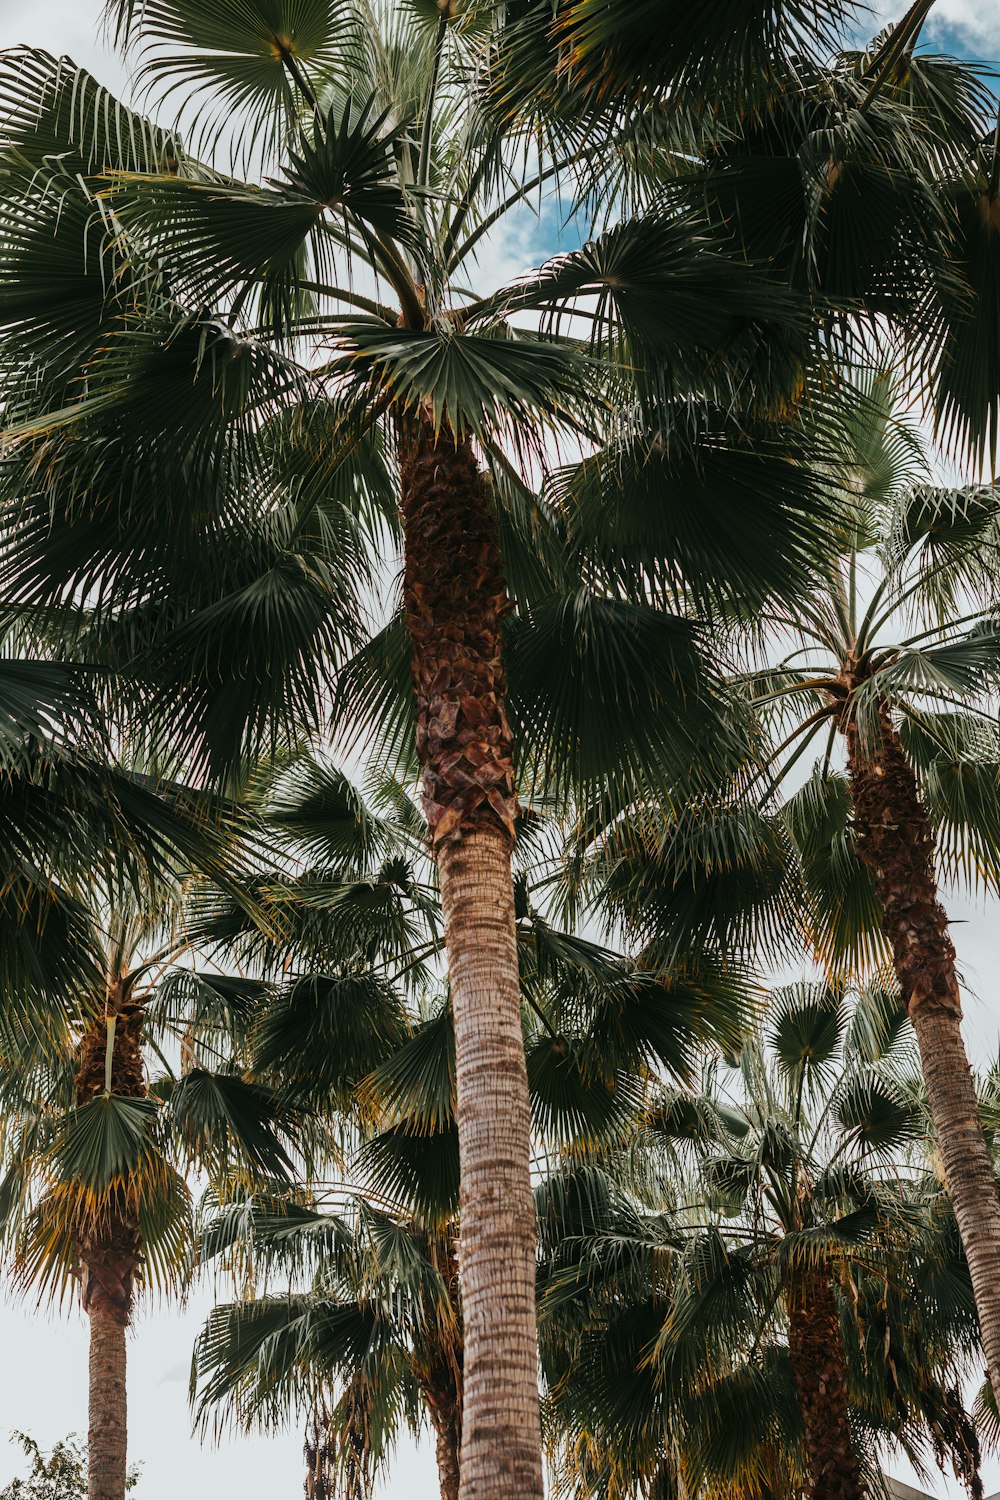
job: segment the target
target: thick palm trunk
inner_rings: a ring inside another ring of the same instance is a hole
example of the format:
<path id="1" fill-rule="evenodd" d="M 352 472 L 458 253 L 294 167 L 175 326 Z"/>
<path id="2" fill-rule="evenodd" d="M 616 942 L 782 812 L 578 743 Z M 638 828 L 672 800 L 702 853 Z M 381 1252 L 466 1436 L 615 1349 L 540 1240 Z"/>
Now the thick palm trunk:
<path id="1" fill-rule="evenodd" d="M 828 1272 L 817 1268 L 800 1276 L 786 1296 L 789 1319 L 789 1355 L 802 1413 L 810 1477 L 809 1500 L 865 1500 L 860 1465 L 851 1434 L 845 1358 L 838 1311 Z"/>
<path id="2" fill-rule="evenodd" d="M 854 809 L 855 838 L 859 856 L 871 869 L 883 914 L 883 928 L 892 947 L 896 976 L 916 1034 L 932 1117 L 949 1190 L 970 1271 L 992 1390 L 1000 1395 L 1000 1195 L 979 1115 L 975 1088 L 961 1033 L 961 1007 L 954 946 L 950 937 L 947 916 L 939 900 L 934 869 L 934 837 L 915 777 L 886 711 L 881 714 L 879 744 L 863 746 L 855 723 L 847 726 L 848 757 Z"/>
<path id="3" fill-rule="evenodd" d="M 89 1383 L 89 1455 L 88 1500 L 125 1500 L 127 1454 L 126 1333 L 131 1317 L 135 1273 L 141 1261 L 141 1242 L 137 1209 L 127 1187 L 117 1186 L 79 1228 L 76 1246 L 83 1304 L 90 1324 Z M 108 1009 L 115 1014 L 111 1080 L 113 1091 L 139 1098 L 146 1092 L 141 1053 L 141 1015 L 112 993 Z M 83 1039 L 76 1088 L 78 1104 L 85 1104 L 102 1092 L 106 1084 L 107 1017 L 95 1019 Z"/>
<path id="4" fill-rule="evenodd" d="M 535 1313 L 535 1228 L 530 1176 L 530 1114 L 521 1023 L 511 858 L 517 806 L 501 647 L 501 621 L 508 606 L 491 499 L 469 445 L 421 420 L 404 438 L 401 500 L 405 545 L 404 607 L 413 650 L 413 674 L 424 803 L 439 870 L 456 1040 L 457 1116 L 461 1167 L 461 1289 L 465 1341 L 461 1465 L 462 1500 L 529 1500 L 542 1494 Z"/>

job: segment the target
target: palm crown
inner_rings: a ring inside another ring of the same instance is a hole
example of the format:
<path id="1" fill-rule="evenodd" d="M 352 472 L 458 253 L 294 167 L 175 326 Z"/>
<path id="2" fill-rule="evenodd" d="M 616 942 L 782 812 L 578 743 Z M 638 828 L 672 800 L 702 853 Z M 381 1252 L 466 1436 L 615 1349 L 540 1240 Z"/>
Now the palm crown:
<path id="1" fill-rule="evenodd" d="M 824 1488 L 837 1495 L 863 1494 L 862 1470 L 881 1441 L 898 1442 L 919 1468 L 922 1453 L 950 1459 L 976 1492 L 979 1447 L 955 1389 L 978 1343 L 971 1293 L 953 1220 L 921 1147 L 922 1113 L 902 1012 L 891 992 L 867 991 L 851 1006 L 844 989 L 805 984 L 774 993 L 766 1033 L 749 1038 L 730 1072 L 713 1067 L 700 1094 L 667 1091 L 640 1131 L 641 1150 L 625 1170 L 557 1175 L 543 1192 L 542 1342 L 552 1409 L 551 1428 L 567 1493 L 602 1494 L 680 1482 L 693 1494 L 765 1496 Z"/>

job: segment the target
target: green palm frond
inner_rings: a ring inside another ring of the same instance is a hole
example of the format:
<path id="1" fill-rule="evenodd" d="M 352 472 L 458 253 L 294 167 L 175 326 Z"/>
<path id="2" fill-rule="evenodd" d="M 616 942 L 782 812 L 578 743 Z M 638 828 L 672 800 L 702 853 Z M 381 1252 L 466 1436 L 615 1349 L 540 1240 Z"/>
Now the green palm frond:
<path id="1" fill-rule="evenodd" d="M 181 97 L 196 103 L 195 124 L 204 145 L 218 139 L 235 114 L 248 131 L 239 145 L 247 155 L 259 144 L 271 148 L 297 123 L 303 101 L 296 87 L 296 77 L 330 69 L 343 59 L 344 46 L 352 41 L 351 9 L 337 0 L 284 0 L 249 8 L 235 0 L 215 0 L 207 7 L 194 0 L 157 0 L 140 4 L 133 0 L 106 0 L 105 10 L 118 41 L 143 50 L 141 77 L 164 100 Z"/>
<path id="2" fill-rule="evenodd" d="M 942 290 L 940 315 L 940 353 L 935 374 L 934 397 L 939 434 L 952 450 L 967 456 L 980 468 L 995 473 L 1000 422 L 1000 346 L 996 333 L 1000 307 L 1000 252 L 997 233 L 1000 222 L 1000 188 L 997 169 L 998 149 L 995 137 L 991 148 L 981 146 L 971 165 L 954 181 L 949 196 L 956 223 L 956 242 L 953 253 L 960 280 L 958 286 L 947 282 Z"/>
<path id="3" fill-rule="evenodd" d="M 524 774 L 559 794 L 572 787 L 586 794 L 604 778 L 622 787 L 664 784 L 698 766 L 706 776 L 739 752 L 734 730 L 727 720 L 703 634 L 691 620 L 583 588 L 573 593 L 537 601 L 509 621 L 507 638 L 510 709 Z"/>
<path id="4" fill-rule="evenodd" d="M 751 440 L 699 415 L 672 425 L 670 412 L 662 426 L 605 448 L 575 466 L 555 471 L 549 478 L 551 501 L 566 517 L 571 545 L 585 561 L 605 569 L 631 592 L 650 592 L 670 603 L 689 595 L 699 608 L 728 607 L 742 614 L 762 606 L 769 597 L 796 593 L 811 581 L 828 549 L 824 542 L 824 524 L 833 522 L 829 490 L 818 469 L 793 458 L 801 437 L 792 427 L 782 434 L 772 430 Z"/>
<path id="5" fill-rule="evenodd" d="M 294 1099 L 303 1098 L 349 1111 L 356 1101 L 359 1084 L 390 1058 L 395 1059 L 409 1032 L 398 992 L 377 973 L 358 972 L 341 975 L 312 975 L 298 979 L 278 993 L 263 1010 L 252 1033 L 255 1066 L 264 1076 L 273 1077 L 277 1088 Z"/>
<path id="6" fill-rule="evenodd" d="M 405 411 L 432 410 L 437 426 L 447 423 L 458 432 L 471 434 L 485 444 L 537 445 L 535 429 L 560 428 L 586 432 L 592 427 L 596 385 L 604 373 L 581 348 L 567 341 L 535 335 L 503 323 L 461 336 L 446 326 L 427 330 L 390 329 L 373 319 L 343 324 L 334 341 L 335 357 L 329 369 L 340 379 L 347 381 L 355 399 L 376 410 L 378 402 L 390 400 Z M 585 385 L 590 387 L 586 402 L 581 395 Z"/>
<path id="7" fill-rule="evenodd" d="M 227 1175 L 235 1179 L 242 1174 L 278 1181 L 289 1178 L 292 1170 L 288 1139 L 293 1123 L 285 1111 L 278 1108 L 272 1092 L 261 1084 L 248 1082 L 236 1074 L 193 1068 L 178 1081 L 157 1089 L 168 1113 L 171 1131 L 175 1134 L 179 1151 L 219 1178 Z"/>
<path id="8" fill-rule="evenodd" d="M 397 180 L 393 150 L 403 126 L 386 127 L 386 112 L 347 101 L 341 110 L 317 119 L 312 138 L 304 138 L 284 163 L 282 180 L 272 179 L 265 188 L 222 180 L 198 180 L 176 174 L 119 177 L 109 197 L 117 217 L 153 255 L 171 265 L 173 294 L 196 304 L 223 306 L 235 297 L 241 305 L 252 292 L 262 322 L 281 337 L 314 311 L 313 293 L 325 286 L 337 295 L 337 271 L 333 256 L 344 236 L 359 233 L 362 239 L 389 238 L 403 245 L 413 240 L 414 226 Z"/>

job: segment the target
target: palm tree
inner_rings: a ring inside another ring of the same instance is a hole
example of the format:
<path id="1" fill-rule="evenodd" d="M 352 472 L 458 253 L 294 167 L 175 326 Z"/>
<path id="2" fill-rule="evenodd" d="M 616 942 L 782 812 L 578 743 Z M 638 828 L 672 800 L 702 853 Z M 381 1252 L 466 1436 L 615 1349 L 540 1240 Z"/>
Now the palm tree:
<path id="1" fill-rule="evenodd" d="M 744 680 L 756 705 L 768 715 L 766 768 L 754 787 L 763 804 L 819 734 L 826 737 L 825 754 L 804 787 L 790 798 L 782 818 L 801 860 L 814 945 L 829 964 L 882 955 L 890 958 L 917 1037 L 936 1132 L 974 1284 L 990 1380 L 1000 1380 L 1000 1311 L 995 1284 L 1000 1270 L 1000 1203 L 961 1033 L 961 1004 L 955 953 L 937 883 L 942 876 L 996 889 L 1000 745 L 987 710 L 996 679 L 997 510 L 991 489 L 948 490 L 917 482 L 922 459 L 914 437 L 891 413 L 883 376 L 869 378 L 870 414 L 845 428 L 842 480 L 849 517 L 844 543 L 823 587 L 797 608 L 776 610 L 771 619 L 785 659 Z M 844 771 L 832 759 L 839 739 L 846 752 Z"/>
<path id="2" fill-rule="evenodd" d="M 21 1285 L 61 1299 L 75 1279 L 90 1326 L 88 1467 L 90 1500 L 121 1500 L 127 1486 L 126 1339 L 137 1285 L 182 1283 L 191 1242 L 191 1201 L 184 1174 L 190 1164 L 212 1172 L 240 1170 L 251 1179 L 289 1174 L 288 1137 L 294 1117 L 277 1109 L 269 1091 L 242 1078 L 233 1049 L 216 1057 L 214 1068 L 198 1064 L 196 1016 L 164 1016 L 161 1026 L 150 1025 L 151 983 L 188 943 L 171 929 L 171 901 L 176 901 L 178 876 L 162 869 L 157 882 L 129 898 L 121 887 L 112 900 L 79 909 L 89 967 L 48 999 L 48 1024 L 33 1046 L 23 1027 L 13 1038 L 5 1028 L 0 1229 Z M 178 1076 L 165 1060 L 162 1047 L 181 1019 L 186 1058 Z M 191 799 L 172 813 L 191 843 L 199 829 L 197 803 Z M 160 1076 L 148 1081 L 149 1051 L 160 1063 Z M 5 1017 L 18 1014 L 8 997 Z"/>
<path id="3" fill-rule="evenodd" d="M 97 615 L 96 648 L 111 639 L 157 706 L 182 702 L 182 734 L 212 771 L 229 769 L 241 748 L 321 720 L 331 671 L 355 642 L 370 534 L 399 520 L 404 552 L 403 601 L 425 809 L 438 865 L 455 1024 L 463 1195 L 462 1276 L 466 1342 L 463 1484 L 469 1495 L 540 1494 L 528 1096 L 520 1023 L 511 850 L 518 813 L 512 718 L 527 756 L 539 748 L 626 778 L 640 760 L 658 771 L 718 743 L 695 712 L 704 676 L 698 638 L 652 608 L 552 578 L 521 545 L 536 592 L 520 635 L 527 693 L 508 700 L 502 634 L 519 556 L 499 535 L 545 518 L 528 483 L 554 430 L 581 441 L 632 407 L 643 370 L 658 391 L 708 391 L 730 411 L 735 390 L 768 374 L 774 404 L 810 352 L 795 299 L 741 261 L 716 254 L 700 219 L 657 205 L 514 283 L 477 298 L 464 287 L 485 234 L 573 163 L 565 158 L 525 168 L 531 132 L 494 125 L 468 81 L 492 36 L 482 14 L 355 9 L 318 0 L 252 19 L 231 0 L 124 3 L 109 6 L 122 37 L 142 43 L 148 78 L 202 98 L 195 138 L 208 153 L 236 110 L 248 160 L 258 149 L 278 164 L 262 188 L 200 163 L 179 137 L 125 110 L 84 75 L 30 50 L 10 59 L 1 86 L 7 109 L 3 318 L 9 331 L 4 400 L 14 426 L 19 525 L 6 557 L 11 600 L 35 610 L 84 595 Z M 757 467 L 755 501 L 776 476 L 774 517 L 793 521 L 782 581 L 808 576 L 824 506 L 814 476 L 772 455 Z M 571 690 L 594 718 L 602 681 L 621 710 L 595 751 L 569 713 Z M 739 449 L 733 428 L 708 435 L 713 455 Z M 581 343 L 560 320 L 579 310 L 594 335 Z M 654 711 L 664 696 L 685 709 L 673 718 Z"/>
<path id="4" fill-rule="evenodd" d="M 862 1496 L 875 1481 L 871 1458 L 881 1444 L 899 1445 L 917 1467 L 928 1451 L 940 1462 L 950 1458 L 973 1494 L 981 1494 L 975 1433 L 957 1391 L 978 1344 L 971 1295 L 953 1221 L 933 1172 L 920 1159 L 921 1109 L 909 1074 L 903 1012 L 891 993 L 867 991 L 850 1010 L 843 990 L 802 984 L 773 995 L 767 1035 L 750 1039 L 727 1077 L 712 1069 L 700 1096 L 668 1091 L 642 1128 L 646 1172 L 606 1170 L 557 1174 L 543 1190 L 542 1330 L 553 1434 L 567 1491 L 584 1495 L 681 1490 L 693 1496 Z"/>
<path id="5" fill-rule="evenodd" d="M 328 1117 L 337 1153 L 319 1152 L 310 1178 L 298 1193 L 216 1204 L 206 1220 L 201 1253 L 208 1263 L 223 1253 L 249 1265 L 252 1298 L 217 1308 L 201 1336 L 195 1358 L 201 1416 L 272 1425 L 304 1410 L 317 1414 L 310 1459 L 314 1482 L 366 1492 L 391 1453 L 400 1424 L 429 1422 L 435 1434 L 442 1495 L 453 1500 L 459 1480 L 464 1341 L 455 1278 L 459 1225 L 455 1052 L 449 1002 L 435 991 L 433 955 L 440 950 L 438 909 L 421 818 L 398 784 L 379 782 L 374 800 L 360 796 L 334 769 L 300 756 L 272 785 L 263 806 L 269 852 L 283 843 L 315 860 L 279 885 L 261 868 L 246 877 L 256 906 L 268 912 L 267 930 L 259 935 L 224 896 L 193 916 L 201 942 L 216 932 L 215 963 L 226 969 L 235 955 L 271 986 L 254 1028 L 257 1075 L 293 1104 Z M 530 885 L 542 894 L 551 868 L 544 828 L 535 816 L 521 854 L 531 868 L 517 882 L 519 965 L 534 1138 L 548 1159 L 621 1139 L 658 1069 L 684 1080 L 700 1045 L 740 1038 L 748 996 L 738 977 L 708 969 L 658 978 L 612 952 L 551 924 L 536 907 Z M 408 1017 L 402 988 L 417 979 L 419 1008 Z M 369 997 L 361 993 L 363 965 L 372 965 Z M 404 907 L 382 899 L 390 880 Z M 288 1278 L 290 1290 L 269 1291 L 275 1276 Z"/>

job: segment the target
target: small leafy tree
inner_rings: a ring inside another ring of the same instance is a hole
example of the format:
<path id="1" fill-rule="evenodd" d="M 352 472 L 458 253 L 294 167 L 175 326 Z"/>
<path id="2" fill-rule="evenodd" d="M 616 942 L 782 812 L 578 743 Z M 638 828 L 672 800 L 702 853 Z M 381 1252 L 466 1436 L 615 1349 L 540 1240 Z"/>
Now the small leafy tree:
<path id="1" fill-rule="evenodd" d="M 88 1489 L 88 1448 L 74 1433 L 56 1443 L 46 1454 L 32 1437 L 17 1431 L 11 1437 L 19 1443 L 30 1461 L 30 1470 L 27 1476 L 14 1478 L 0 1492 L 0 1500 L 86 1500 Z M 134 1490 L 140 1478 L 140 1467 L 133 1465 L 126 1475 L 126 1493 Z"/>

